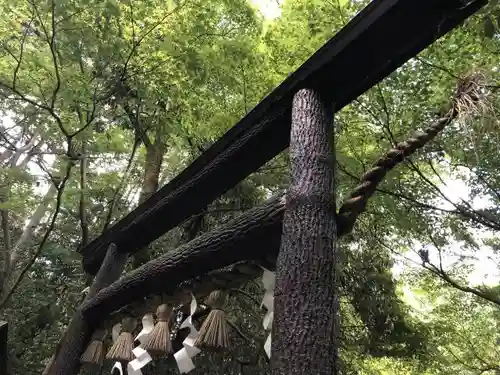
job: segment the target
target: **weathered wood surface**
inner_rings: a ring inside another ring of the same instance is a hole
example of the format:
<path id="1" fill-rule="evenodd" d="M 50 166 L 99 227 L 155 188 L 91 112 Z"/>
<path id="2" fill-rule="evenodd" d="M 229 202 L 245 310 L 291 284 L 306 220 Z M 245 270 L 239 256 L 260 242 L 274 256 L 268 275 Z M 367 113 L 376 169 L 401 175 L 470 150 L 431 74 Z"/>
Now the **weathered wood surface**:
<path id="1" fill-rule="evenodd" d="M 82 308 L 83 314 L 90 321 L 97 322 L 104 317 L 108 317 L 112 312 L 133 302 L 149 295 L 162 293 L 169 294 L 183 282 L 206 274 L 212 271 L 226 267 L 243 260 L 259 260 L 265 257 L 270 249 L 279 249 L 282 219 L 284 208 L 284 195 L 278 195 L 261 206 L 252 209 L 218 229 L 198 237 L 174 251 L 149 262 L 124 276 L 118 281 L 98 292 L 96 296 L 90 300 L 85 302 Z"/>
<path id="2" fill-rule="evenodd" d="M 8 323 L 4 321 L 0 321 L 0 375 L 8 375 Z"/>
<path id="3" fill-rule="evenodd" d="M 212 271 L 233 263 L 252 259 L 264 263 L 266 268 L 274 268 L 282 227 L 281 226 L 284 208 L 283 200 L 276 197 L 260 206 L 250 210 L 220 229 L 216 229 L 185 245 L 177 250 L 149 263 L 155 278 L 159 278 L 161 272 L 174 272 L 178 263 L 182 269 L 192 265 L 191 273 L 182 278 L 166 279 L 170 282 L 169 289 L 178 288 L 178 283 L 187 282 L 191 284 L 183 294 L 188 295 L 190 291 L 200 296 L 214 287 L 227 288 L 237 284 L 241 284 L 258 276 L 260 272 L 255 272 L 228 274 L 233 280 L 217 280 Z M 430 140 L 454 117 L 448 115 L 433 122 L 423 130 L 418 131 L 408 139 L 397 144 L 373 163 L 372 167 L 363 175 L 354 191 L 341 206 L 336 217 L 337 236 L 342 236 L 350 232 L 357 218 L 364 210 L 367 202 L 384 176 L 397 166 L 402 160 L 424 146 Z M 118 294 L 130 287 L 136 290 L 137 298 L 134 303 L 141 303 L 141 298 L 151 293 L 146 286 L 148 281 L 146 274 L 144 280 L 139 281 L 133 278 L 122 280 L 107 290 L 112 294 L 98 296 L 85 307 L 95 312 L 101 309 L 100 304 L 112 301 L 101 314 L 108 313 L 129 304 L 128 296 L 115 296 L 111 293 Z M 130 286 L 123 286 L 122 283 L 130 283 Z M 267 237 L 263 237 L 261 233 L 267 233 Z M 226 270 L 218 273 L 223 276 Z M 231 246 L 238 247 L 232 250 Z M 189 259 L 194 254 L 195 258 Z M 163 267 L 164 271 L 158 272 Z"/>
<path id="4" fill-rule="evenodd" d="M 192 215 L 196 214 L 208 204 L 256 170 L 288 146 L 291 114 L 292 97 L 300 89 L 306 87 L 314 88 L 328 101 L 334 104 L 334 109 L 339 110 L 437 39 L 456 26 L 486 3 L 486 0 L 374 0 L 357 16 L 210 148 L 174 179 L 103 234 L 81 250 L 85 269 L 92 274 L 96 273 L 104 257 L 108 243 L 115 242 L 121 251 L 134 252 L 148 244 Z"/>
<path id="5" fill-rule="evenodd" d="M 274 318 L 272 328 L 272 375 L 338 375 L 338 310 L 337 240 L 335 203 L 333 121 L 331 108 L 316 91 L 308 89 L 302 89 L 294 96 L 290 145 L 291 179 L 286 201 L 286 209 L 284 214 L 281 244 L 276 266 L 276 284 L 274 292 Z"/>
<path id="6" fill-rule="evenodd" d="M 92 327 L 83 317 L 80 306 L 76 310 L 65 332 L 56 349 L 54 360 L 48 366 L 46 373 L 49 375 L 71 375 L 78 374 L 80 367 L 80 357 L 89 341 L 92 331 Z M 103 263 L 92 284 L 84 302 L 90 300 L 97 294 L 99 290 L 108 286 L 117 280 L 120 276 L 126 263 L 127 258 L 127 254 L 119 252 L 115 245 L 111 244 L 108 248 L 106 256 Z"/>

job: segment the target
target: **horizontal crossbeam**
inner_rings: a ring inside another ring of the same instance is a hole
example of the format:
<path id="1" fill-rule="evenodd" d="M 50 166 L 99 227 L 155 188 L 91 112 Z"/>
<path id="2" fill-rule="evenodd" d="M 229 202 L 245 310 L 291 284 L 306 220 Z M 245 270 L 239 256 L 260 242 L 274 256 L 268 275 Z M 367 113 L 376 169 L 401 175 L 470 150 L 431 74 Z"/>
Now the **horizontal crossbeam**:
<path id="1" fill-rule="evenodd" d="M 306 87 L 313 88 L 334 106 L 336 112 L 377 83 L 444 34 L 455 27 L 485 4 L 486 0 L 374 0 L 338 33 L 249 113 L 179 175 L 100 236 L 81 250 L 85 271 L 95 275 L 100 266 L 110 243 L 116 243 L 120 251 L 132 253 L 147 245 L 191 216 L 197 214 L 205 207 L 285 149 L 289 143 L 292 97 L 300 89 Z"/>
<path id="2" fill-rule="evenodd" d="M 244 260 L 261 260 L 273 252 L 277 253 L 280 243 L 282 222 L 285 205 L 284 196 L 280 195 L 271 199 L 261 206 L 249 210 L 220 228 L 202 235 L 173 251 L 163 255 L 130 272 L 108 287 L 103 289 L 94 297 L 83 304 L 82 309 L 85 318 L 96 323 L 104 317 L 108 317 L 112 312 L 150 295 L 159 294 L 172 294 L 182 282 L 205 275 L 212 271 L 218 270 Z"/>

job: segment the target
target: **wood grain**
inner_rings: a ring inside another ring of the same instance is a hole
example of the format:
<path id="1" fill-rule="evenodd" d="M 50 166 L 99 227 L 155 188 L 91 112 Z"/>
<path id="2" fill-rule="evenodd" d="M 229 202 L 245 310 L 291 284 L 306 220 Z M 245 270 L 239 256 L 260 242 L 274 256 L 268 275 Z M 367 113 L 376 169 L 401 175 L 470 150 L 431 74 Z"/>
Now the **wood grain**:
<path id="1" fill-rule="evenodd" d="M 339 32 L 211 147 L 174 179 L 103 234 L 81 250 L 85 270 L 95 275 L 103 259 L 110 242 L 116 243 L 120 251 L 132 253 L 147 245 L 191 216 L 198 213 L 215 199 L 238 183 L 286 148 L 289 144 L 292 98 L 297 91 L 305 87 L 314 88 L 328 102 L 332 103 L 336 112 L 374 85 L 441 36 L 456 26 L 486 3 L 486 0 L 475 0 L 467 2 L 460 0 L 374 0 Z"/>

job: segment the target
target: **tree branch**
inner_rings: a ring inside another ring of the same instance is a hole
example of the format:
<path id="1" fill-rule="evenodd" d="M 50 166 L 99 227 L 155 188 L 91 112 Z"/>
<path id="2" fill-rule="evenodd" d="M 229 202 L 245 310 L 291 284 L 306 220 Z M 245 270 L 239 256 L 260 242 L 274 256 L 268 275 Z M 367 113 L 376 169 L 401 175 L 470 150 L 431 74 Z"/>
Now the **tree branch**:
<path id="1" fill-rule="evenodd" d="M 54 70 L 56 77 L 56 85 L 52 93 L 50 105 L 41 104 L 31 100 L 27 100 L 26 97 L 16 90 L 11 89 L 17 95 L 25 101 L 31 104 L 47 111 L 55 120 L 60 130 L 66 138 L 70 139 L 70 136 L 68 132 L 65 128 L 59 115 L 55 111 L 55 104 L 61 85 L 61 79 L 57 60 L 56 43 L 56 39 L 55 7 L 56 5 L 54 0 L 51 0 L 51 25 L 52 31 L 51 36 L 44 24 L 35 2 L 30 2 L 34 9 L 45 35 L 45 39 L 49 46 L 52 58 Z"/>
<path id="2" fill-rule="evenodd" d="M 449 210 L 437 207 L 436 206 L 421 202 L 414 198 L 398 192 L 389 191 L 381 188 L 377 188 L 376 191 L 386 195 L 388 195 L 399 199 L 406 200 L 412 203 L 416 206 L 428 210 L 440 211 L 442 212 L 456 214 L 460 214 L 460 212 L 455 210 Z M 336 163 L 339 170 L 355 181 L 359 181 L 361 179 L 350 172 L 342 165 L 337 161 Z"/>
<path id="3" fill-rule="evenodd" d="M 22 62 L 24 50 L 24 46 L 26 39 L 28 31 L 27 28 L 23 33 L 23 35 L 20 46 L 20 52 L 19 57 L 17 60 L 17 64 L 14 70 L 13 77 L 12 86 L 15 90 L 17 80 L 17 76 Z M 31 26 L 33 20 L 30 20 L 28 27 Z"/>
<path id="4" fill-rule="evenodd" d="M 0 301 L 0 310 L 2 309 L 16 290 L 23 278 L 26 273 L 32 266 L 35 262 L 42 251 L 49 237 L 55 226 L 56 221 L 59 213 L 62 201 L 62 196 L 67 182 L 70 176 L 73 165 L 70 161 L 67 166 L 65 175 L 61 183 L 57 188 L 57 194 L 56 207 L 48 228 L 39 245 L 35 253 L 30 260 L 17 277 L 8 293 L 4 295 Z"/>
<path id="5" fill-rule="evenodd" d="M 56 80 L 56 86 L 53 91 L 51 101 L 50 108 L 53 110 L 55 107 L 56 98 L 61 86 L 61 80 L 57 58 L 56 45 L 56 29 L 55 14 L 56 4 L 55 0 L 51 0 L 51 30 L 52 28 L 51 37 L 49 43 L 50 50 L 51 52 Z M 61 130 L 66 137 L 70 136 L 62 126 Z"/>
<path id="6" fill-rule="evenodd" d="M 0 212 L 0 216 L 2 223 L 3 241 L 3 245 L 2 253 L 0 258 L 1 262 L 0 267 L 1 267 L 0 272 L 0 290 L 4 289 L 6 279 L 7 279 L 9 271 L 9 265 L 10 261 L 9 258 L 9 254 L 11 247 L 11 241 L 9 223 L 9 215 L 7 210 L 1 208 Z"/>
<path id="7" fill-rule="evenodd" d="M 440 196 L 447 202 L 454 206 L 460 214 L 464 217 L 475 221 L 483 225 L 488 228 L 492 229 L 496 231 L 500 230 L 500 225 L 483 214 L 473 209 L 469 203 L 461 199 L 461 201 L 465 203 L 465 207 L 454 202 L 445 194 L 444 194 L 440 188 L 433 183 L 430 179 L 426 177 L 418 167 L 414 163 L 410 161 L 409 163 L 411 167 L 428 186 L 429 186 Z"/>
<path id="8" fill-rule="evenodd" d="M 80 224 L 82 236 L 81 242 L 80 246 L 83 247 L 87 245 L 89 241 L 89 231 L 87 215 L 86 210 L 87 206 L 86 201 L 87 175 L 87 158 L 85 155 L 86 148 L 85 147 L 85 140 L 82 145 L 82 152 L 83 156 L 80 162 L 80 193 L 79 212 Z"/>
<path id="9" fill-rule="evenodd" d="M 41 202 L 35 211 L 29 222 L 23 231 L 21 235 L 13 247 L 10 256 L 10 269 L 14 268 L 16 264 L 21 250 L 24 246 L 26 242 L 30 239 L 35 229 L 37 228 L 45 213 L 51 200 L 58 190 L 56 186 L 52 183 L 45 195 L 42 199 Z"/>
<path id="10" fill-rule="evenodd" d="M 433 273 L 439 277 L 453 287 L 461 291 L 472 294 L 485 300 L 500 306 L 500 298 L 492 293 L 491 292 L 483 291 L 463 285 L 459 284 L 456 280 L 453 279 L 443 270 L 431 263 L 428 264 L 431 266 L 422 266 Z"/>
<path id="11" fill-rule="evenodd" d="M 152 143 L 147 135 L 145 130 L 142 127 L 139 118 L 139 108 L 140 104 L 138 104 L 135 113 L 127 102 L 126 100 L 123 104 L 124 109 L 134 130 L 135 137 L 137 143 L 137 139 L 140 139 L 146 148 L 152 147 Z"/>
<path id="12" fill-rule="evenodd" d="M 135 156 L 138 146 L 140 142 L 139 140 L 135 140 L 132 151 L 128 160 L 127 165 L 121 179 L 119 184 L 115 190 L 112 198 L 109 205 L 108 212 L 106 216 L 102 231 L 103 233 L 108 228 L 111 223 L 112 218 L 114 211 L 115 206 L 118 199 L 118 195 L 123 187 L 125 182 L 129 175 Z"/>
<path id="13" fill-rule="evenodd" d="M 167 12 L 160 20 L 155 23 L 147 30 L 141 35 L 137 41 L 133 40 L 131 50 L 128 55 L 125 61 L 120 79 L 121 81 L 125 79 L 127 72 L 128 65 L 130 62 L 137 49 L 145 38 L 151 33 L 168 18 L 168 17 L 184 7 L 188 2 L 187 0 L 175 7 L 171 12 Z"/>

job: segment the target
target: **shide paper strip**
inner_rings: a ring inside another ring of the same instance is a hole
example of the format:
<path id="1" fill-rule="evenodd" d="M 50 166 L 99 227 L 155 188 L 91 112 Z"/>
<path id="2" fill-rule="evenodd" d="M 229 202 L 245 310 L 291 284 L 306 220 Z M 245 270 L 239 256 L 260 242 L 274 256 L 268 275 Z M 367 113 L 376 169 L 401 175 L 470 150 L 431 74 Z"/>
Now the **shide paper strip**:
<path id="1" fill-rule="evenodd" d="M 177 363 L 179 370 L 181 374 L 190 372 L 191 371 L 195 368 L 195 366 L 191 358 L 195 356 L 198 353 L 192 354 L 191 352 L 190 354 L 187 348 L 185 347 L 175 353 L 174 357 Z"/>
<path id="2" fill-rule="evenodd" d="M 267 338 L 264 344 L 264 349 L 266 353 L 269 358 L 271 357 L 271 333 L 270 333 Z"/>
<path id="3" fill-rule="evenodd" d="M 114 374 L 114 370 L 117 369 L 119 371 L 120 375 L 123 375 L 123 371 L 122 366 L 120 362 L 115 362 L 115 363 L 112 368 L 111 370 L 111 374 Z"/>
<path id="4" fill-rule="evenodd" d="M 142 375 L 141 367 L 142 368 L 152 361 L 152 358 L 147 351 L 139 346 L 133 349 L 133 353 L 137 358 L 128 363 L 127 370 L 127 375 Z"/>
<path id="5" fill-rule="evenodd" d="M 196 311 L 197 307 L 197 303 L 193 294 L 190 306 L 190 314 L 182 323 L 179 329 L 189 328 L 190 332 L 186 338 L 183 342 L 184 348 L 181 349 L 174 354 L 174 357 L 177 363 L 180 373 L 187 373 L 191 371 L 195 368 L 192 358 L 198 354 L 201 350 L 193 345 L 194 344 L 199 334 L 193 324 L 193 316 Z"/>
<path id="6" fill-rule="evenodd" d="M 265 291 L 261 306 L 264 306 L 267 310 L 267 311 L 263 319 L 263 326 L 265 330 L 271 330 L 273 321 L 274 313 L 274 298 L 275 278 L 275 274 L 267 269 L 263 268 L 264 272 L 263 271 L 262 282 Z M 269 358 L 271 357 L 271 332 L 267 338 L 264 345 L 264 349 L 266 353 Z"/>
<path id="7" fill-rule="evenodd" d="M 152 361 L 152 357 L 150 356 L 148 352 L 141 347 L 147 340 L 154 327 L 154 319 L 152 314 L 145 314 L 142 319 L 142 329 L 136 337 L 135 340 L 140 341 L 140 345 L 133 349 L 133 353 L 136 358 L 128 363 L 127 370 L 127 375 L 142 375 L 141 369 L 145 366 Z"/>

